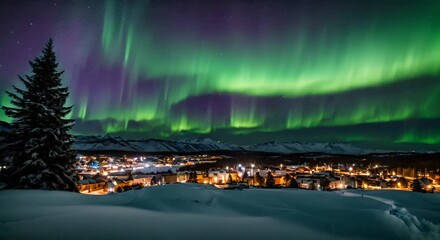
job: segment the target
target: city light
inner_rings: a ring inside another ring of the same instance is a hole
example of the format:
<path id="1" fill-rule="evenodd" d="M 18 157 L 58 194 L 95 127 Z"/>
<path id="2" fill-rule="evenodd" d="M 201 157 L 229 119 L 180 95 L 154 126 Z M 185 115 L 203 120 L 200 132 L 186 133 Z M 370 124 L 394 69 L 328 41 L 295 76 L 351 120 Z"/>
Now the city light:
<path id="1" fill-rule="evenodd" d="M 198 171 L 205 171 L 194 166 L 193 159 L 189 156 L 183 156 L 175 157 L 175 162 L 171 162 L 172 157 L 163 157 L 161 162 L 143 162 L 144 157 L 138 157 L 136 162 L 134 158 L 124 157 L 125 158 L 111 157 L 113 162 L 109 163 L 110 157 L 85 156 L 84 162 L 77 162 L 73 168 L 82 176 L 81 181 L 91 175 L 92 180 L 95 176 L 106 182 L 112 182 L 111 186 L 104 185 L 99 189 L 89 183 L 85 183 L 79 184 L 80 192 L 90 194 L 89 188 L 92 187 L 92 194 L 107 194 L 111 191 L 115 192 L 126 187 L 138 184 L 147 187 L 156 184 L 150 184 L 149 180 L 141 179 L 139 172 L 146 172 L 151 169 L 158 173 L 172 170 L 172 172 L 167 172 L 166 175 L 178 174 L 175 182 L 185 182 L 190 180 L 189 172 Z M 353 163 L 347 163 L 344 171 L 343 165 L 339 165 L 333 169 L 331 164 L 327 163 L 323 163 L 316 166 L 314 171 L 310 171 L 311 166 L 304 165 L 292 166 L 287 167 L 281 163 L 277 166 L 284 171 L 276 171 L 276 184 L 281 184 L 285 187 L 286 183 L 284 178 L 287 173 L 294 176 L 298 174 L 295 178 L 300 188 L 304 188 L 314 180 L 314 175 L 327 178 L 330 183 L 329 189 L 338 189 L 356 188 L 360 186 L 355 181 L 363 181 L 363 179 L 376 178 L 374 182 L 368 180 L 361 184 L 364 189 L 371 189 L 392 188 L 402 190 L 413 190 L 407 186 L 405 182 L 397 181 L 396 177 L 387 178 L 378 168 L 385 165 L 378 163 L 363 166 L 358 164 L 355 168 Z M 243 181 L 246 175 L 250 183 L 254 184 L 258 184 L 253 177 L 262 170 L 263 172 L 260 177 L 265 182 L 267 166 L 259 170 L 255 163 L 250 162 L 245 164 L 241 163 L 234 164 L 235 167 L 227 166 L 216 168 L 210 168 L 207 172 L 207 176 L 196 178 L 192 177 L 191 182 L 196 182 L 202 184 L 224 184 L 230 180 L 228 175 L 231 174 L 232 181 Z M 179 171 L 180 166 L 191 165 L 191 171 L 183 170 Z M 436 190 L 433 185 L 425 184 L 423 188 Z M 404 175 L 406 172 L 398 172 L 409 181 L 408 176 Z M 389 169 L 389 173 L 395 175 L 395 169 Z M 205 156 L 210 163 L 212 160 L 212 156 Z M 324 170 L 334 172 L 331 174 L 325 174 Z M 315 186 L 323 187 L 322 185 L 315 181 Z M 133 179 L 126 180 L 132 173 Z M 388 184 L 379 184 L 379 181 L 384 181 Z M 165 183 L 175 183 L 164 180 L 161 180 Z M 202 155 L 197 155 L 198 160 L 202 158 Z M 301 174 L 308 174 L 309 176 L 301 176 Z M 437 183 L 432 178 L 432 184 Z M 188 160 L 182 163 L 183 158 Z M 2 165 L 0 169 L 7 167 Z M 116 177 L 119 181 L 113 181 Z M 144 159 L 149 159 L 153 157 L 148 157 Z M 154 159 L 160 159 L 155 156 Z M 299 168 L 298 172 L 295 171 Z"/>

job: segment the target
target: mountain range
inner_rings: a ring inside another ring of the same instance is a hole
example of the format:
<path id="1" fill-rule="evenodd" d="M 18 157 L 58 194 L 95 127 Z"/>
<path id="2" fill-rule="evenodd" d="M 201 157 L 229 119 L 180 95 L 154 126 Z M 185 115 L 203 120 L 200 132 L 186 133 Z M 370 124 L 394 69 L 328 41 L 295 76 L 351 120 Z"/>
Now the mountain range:
<path id="1" fill-rule="evenodd" d="M 208 138 L 200 138 L 182 139 L 174 141 L 170 140 L 148 139 L 130 139 L 108 135 L 103 136 L 76 136 L 76 140 L 72 147 L 73 150 L 80 151 L 92 151 L 99 152 L 111 151 L 153 153 L 195 153 L 218 152 L 246 152 L 276 154 L 291 154 L 314 153 L 349 155 L 363 155 L 377 153 L 396 152 L 394 151 L 389 151 L 365 149 L 361 148 L 350 143 L 338 142 L 334 143 L 322 142 L 300 142 L 296 141 L 288 142 L 279 142 L 273 141 L 250 145 L 238 145 L 225 143 Z M 7 131 L 9 127 L 8 123 L 0 121 L 0 130 Z"/>
<path id="2" fill-rule="evenodd" d="M 175 141 L 152 139 L 138 140 L 140 139 L 127 139 L 106 135 L 104 136 L 77 136 L 74 144 L 72 148 L 77 151 L 118 151 L 135 152 L 158 153 L 195 153 L 221 151 L 242 152 L 268 153 L 277 154 L 317 153 L 355 155 L 362 155 L 372 153 L 377 151 L 368 150 L 360 148 L 349 143 L 342 143 L 288 142 L 277 142 L 273 141 L 251 145 L 241 146 L 233 144 L 228 144 L 208 138 L 204 138 L 184 139 Z"/>

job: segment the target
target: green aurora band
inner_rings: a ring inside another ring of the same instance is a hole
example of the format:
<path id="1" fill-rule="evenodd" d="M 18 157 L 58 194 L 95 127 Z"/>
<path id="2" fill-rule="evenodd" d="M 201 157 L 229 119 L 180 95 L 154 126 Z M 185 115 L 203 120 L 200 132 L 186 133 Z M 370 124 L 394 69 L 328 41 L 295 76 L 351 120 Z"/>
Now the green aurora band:
<path id="1" fill-rule="evenodd" d="M 425 144 L 439 146 L 440 138 L 440 71 L 440 1 L 433 1 L 428 4 L 419 3 L 415 9 L 414 3 L 386 4 L 388 13 L 377 10 L 355 15 L 363 11 L 352 4 L 341 6 L 333 15 L 321 16 L 322 11 L 303 13 L 294 7 L 279 20 L 272 9 L 264 11 L 262 6 L 252 13 L 247 12 L 242 1 L 225 12 L 233 16 L 207 23 L 210 9 L 202 13 L 190 7 L 170 10 L 156 2 L 139 2 L 123 3 L 115 1 L 106 1 L 102 8 L 99 52 L 102 56 L 101 63 L 104 69 L 120 68 L 122 74 L 118 78 L 118 87 L 104 85 L 99 93 L 80 94 L 73 78 L 68 76 L 72 89 L 71 102 L 76 105 L 72 116 L 82 122 L 95 121 L 100 123 L 103 132 L 122 134 L 157 131 L 155 136 L 165 138 L 185 136 L 186 133 L 207 136 L 217 131 L 229 131 L 234 137 L 255 133 L 270 133 L 291 132 L 290 139 L 295 140 L 295 130 L 381 124 L 399 122 L 402 127 L 383 139 L 379 135 L 371 136 L 343 133 L 335 140 L 348 141 L 386 141 L 397 144 L 402 143 Z M 431 122 L 431 129 L 404 124 L 406 120 Z M 205 101 L 203 107 L 184 103 L 191 101 Z M 139 90 L 141 85 L 155 88 L 144 93 Z M 219 101 L 229 109 L 221 113 L 218 107 Z M 10 100 L 1 95 L 2 105 Z M 346 9 L 354 10 L 347 14 Z"/>

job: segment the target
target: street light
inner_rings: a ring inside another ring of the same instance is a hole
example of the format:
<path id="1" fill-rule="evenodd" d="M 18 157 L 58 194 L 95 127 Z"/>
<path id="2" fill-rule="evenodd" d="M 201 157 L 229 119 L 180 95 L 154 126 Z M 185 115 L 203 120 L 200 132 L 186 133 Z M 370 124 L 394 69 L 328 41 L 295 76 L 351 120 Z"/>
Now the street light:
<path id="1" fill-rule="evenodd" d="M 251 164 L 251 174 L 252 178 L 254 174 L 253 172 L 253 168 L 256 166 L 253 164 Z"/>

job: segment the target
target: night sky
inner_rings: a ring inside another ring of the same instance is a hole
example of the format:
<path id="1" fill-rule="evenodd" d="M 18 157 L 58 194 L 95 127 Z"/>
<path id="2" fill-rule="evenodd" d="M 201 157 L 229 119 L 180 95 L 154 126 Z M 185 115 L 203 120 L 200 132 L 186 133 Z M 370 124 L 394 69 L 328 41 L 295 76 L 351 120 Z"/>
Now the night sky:
<path id="1" fill-rule="evenodd" d="M 17 75 L 31 72 L 27 61 L 39 56 L 44 45 L 52 36 L 61 69 L 65 70 L 63 81 L 71 90 L 69 104 L 75 105 L 71 117 L 77 119 L 74 134 L 109 134 L 137 138 L 177 139 L 195 137 L 208 137 L 231 143 L 246 144 L 267 141 L 334 141 L 351 142 L 363 147 L 409 150 L 440 150 L 440 1 L 367 0 L 363 1 L 242 1 L 238 0 L 220 1 L 14 1 L 2 0 L 0 5 L 0 100 L 2 105 L 9 105 L 9 100 L 4 91 L 19 83 Z M 2 111 L 0 120 L 9 121 Z"/>

